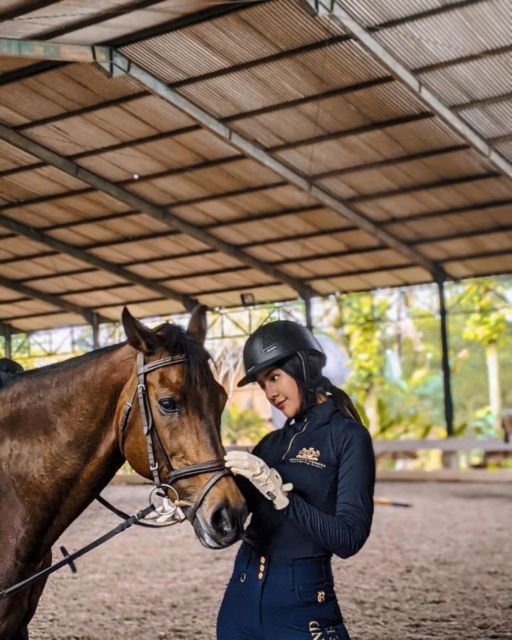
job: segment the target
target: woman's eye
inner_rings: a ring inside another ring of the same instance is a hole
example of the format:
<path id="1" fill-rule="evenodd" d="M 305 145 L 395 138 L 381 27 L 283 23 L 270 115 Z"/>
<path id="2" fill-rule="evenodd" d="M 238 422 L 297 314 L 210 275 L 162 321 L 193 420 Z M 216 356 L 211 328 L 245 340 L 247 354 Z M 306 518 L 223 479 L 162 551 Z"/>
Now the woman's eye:
<path id="1" fill-rule="evenodd" d="M 272 377 L 272 382 L 276 382 L 279 378 L 279 374 L 274 374 Z"/>
<path id="2" fill-rule="evenodd" d="M 176 401 L 172 398 L 163 398 L 158 400 L 159 407 L 166 413 L 173 413 L 178 411 L 178 405 Z"/>

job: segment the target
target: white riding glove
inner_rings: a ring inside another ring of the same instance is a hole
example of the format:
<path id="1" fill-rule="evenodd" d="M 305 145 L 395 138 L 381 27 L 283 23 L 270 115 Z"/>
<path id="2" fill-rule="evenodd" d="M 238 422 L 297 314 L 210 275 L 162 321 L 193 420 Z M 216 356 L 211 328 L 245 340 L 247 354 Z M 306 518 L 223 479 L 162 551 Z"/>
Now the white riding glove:
<path id="1" fill-rule="evenodd" d="M 279 510 L 283 509 L 288 506 L 289 500 L 286 493 L 293 489 L 293 485 L 289 483 L 284 484 L 280 474 L 274 469 L 269 467 L 263 460 L 256 456 L 245 451 L 238 451 L 234 450 L 227 453 L 225 457 L 225 463 L 227 468 L 231 470 L 234 474 L 243 476 L 249 480 L 265 497 L 273 502 L 275 508 Z"/>

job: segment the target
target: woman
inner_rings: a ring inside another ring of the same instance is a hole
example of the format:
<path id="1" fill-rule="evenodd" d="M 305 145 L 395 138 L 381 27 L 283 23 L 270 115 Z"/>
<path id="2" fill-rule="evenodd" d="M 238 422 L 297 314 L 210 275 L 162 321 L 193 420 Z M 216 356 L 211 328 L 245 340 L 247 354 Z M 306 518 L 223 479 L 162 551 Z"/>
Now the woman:
<path id="1" fill-rule="evenodd" d="M 358 552 L 368 538 L 372 521 L 375 468 L 371 439 L 348 396 L 320 374 L 326 358 L 319 344 L 309 331 L 293 321 L 277 321 L 259 327 L 249 338 L 244 348 L 244 365 L 246 374 L 238 386 L 257 381 L 269 401 L 288 417 L 285 426 L 266 435 L 251 453 L 233 450 L 226 455 L 226 465 L 238 477 L 252 516 L 236 559 L 234 571 L 222 602 L 217 624 L 217 640 L 345 640 L 349 638 L 334 591 L 331 561 L 333 553 L 345 559 Z"/>

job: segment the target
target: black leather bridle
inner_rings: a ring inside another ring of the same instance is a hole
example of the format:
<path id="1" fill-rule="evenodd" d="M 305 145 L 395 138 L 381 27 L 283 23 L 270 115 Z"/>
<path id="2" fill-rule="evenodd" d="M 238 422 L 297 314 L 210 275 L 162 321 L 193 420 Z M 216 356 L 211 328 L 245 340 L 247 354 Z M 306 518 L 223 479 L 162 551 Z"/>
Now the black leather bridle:
<path id="1" fill-rule="evenodd" d="M 177 506 L 185 506 L 190 507 L 189 518 L 192 523 L 205 497 L 214 485 L 223 477 L 230 474 L 222 458 L 189 465 L 179 469 L 173 469 L 172 464 L 159 436 L 152 414 L 146 386 L 146 375 L 157 369 L 186 362 L 186 355 L 175 355 L 145 363 L 143 352 L 137 352 L 137 386 L 130 400 L 126 404 L 119 428 L 119 448 L 124 458 L 124 443 L 128 421 L 136 397 L 137 395 L 142 422 L 143 433 L 146 439 L 148 460 L 154 483 L 160 492 L 161 497 L 168 489 L 175 494 L 175 500 L 171 501 Z M 206 473 L 215 473 L 204 485 L 194 504 L 188 503 L 180 499 L 179 495 L 173 484 L 178 480 Z M 157 452 L 170 472 L 162 483 L 160 469 Z"/>
<path id="2" fill-rule="evenodd" d="M 136 396 L 138 397 L 143 429 L 146 439 L 149 464 L 156 490 L 162 498 L 170 490 L 176 495 L 173 504 L 177 507 L 185 506 L 190 507 L 189 520 L 193 521 L 200 506 L 211 488 L 223 477 L 230 474 L 222 458 L 190 465 L 174 471 L 168 455 L 164 448 L 154 423 L 146 387 L 146 375 L 159 368 L 186 362 L 186 355 L 170 356 L 145 364 L 143 352 L 137 352 L 137 386 L 131 399 L 126 405 L 119 427 L 119 448 L 124 458 L 124 442 L 128 420 Z M 0 592 L 0 600 L 10 597 L 16 593 L 38 582 L 52 573 L 67 565 L 76 573 L 75 560 L 133 525 L 161 528 L 161 526 L 169 526 L 180 523 L 184 518 L 171 520 L 169 524 L 160 526 L 141 522 L 156 509 L 153 503 L 144 509 L 130 516 L 116 508 L 100 496 L 95 496 L 99 502 L 122 518 L 123 522 L 99 538 L 70 555 L 65 548 L 60 546 L 65 558 Z M 172 485 L 180 479 L 213 472 L 215 474 L 206 482 L 194 504 L 181 500 L 177 491 Z M 162 483 L 156 449 L 164 460 L 167 467 L 171 472 Z M 174 511 L 169 514 L 173 516 Z"/>

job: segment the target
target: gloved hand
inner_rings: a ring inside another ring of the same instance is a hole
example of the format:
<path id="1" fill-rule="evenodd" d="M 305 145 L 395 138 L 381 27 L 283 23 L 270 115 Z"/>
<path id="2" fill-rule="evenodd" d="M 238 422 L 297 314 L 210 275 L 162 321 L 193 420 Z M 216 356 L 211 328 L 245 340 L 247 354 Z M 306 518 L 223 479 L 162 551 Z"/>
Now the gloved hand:
<path id="1" fill-rule="evenodd" d="M 269 467 L 263 460 L 256 456 L 245 451 L 235 451 L 227 452 L 225 459 L 226 467 L 231 470 L 234 474 L 243 476 L 249 480 L 265 497 L 273 502 L 275 508 L 279 510 L 285 508 L 290 503 L 286 493 L 293 489 L 293 485 L 290 483 L 283 484 L 283 480 L 279 474 L 275 469 Z"/>

